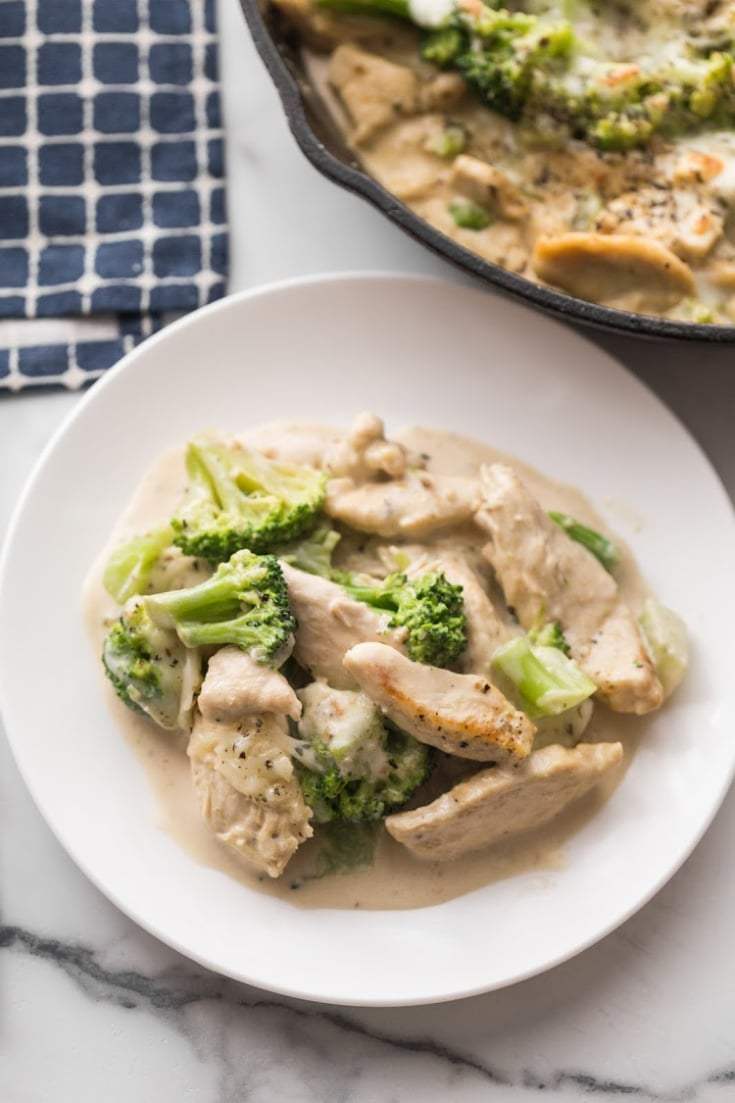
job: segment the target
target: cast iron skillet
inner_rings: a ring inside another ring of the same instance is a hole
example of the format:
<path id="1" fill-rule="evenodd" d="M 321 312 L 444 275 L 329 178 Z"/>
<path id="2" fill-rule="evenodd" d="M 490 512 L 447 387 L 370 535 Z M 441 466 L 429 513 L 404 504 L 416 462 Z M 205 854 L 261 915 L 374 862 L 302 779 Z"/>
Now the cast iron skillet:
<path id="1" fill-rule="evenodd" d="M 706 325 L 673 321 L 600 306 L 533 283 L 479 257 L 436 230 L 364 172 L 344 141 L 326 106 L 306 75 L 300 56 L 297 40 L 273 7 L 267 6 L 262 11 L 259 0 L 239 0 L 256 46 L 278 91 L 292 132 L 301 150 L 317 169 L 328 178 L 365 198 L 411 236 L 437 253 L 515 298 L 524 300 L 558 317 L 604 330 L 643 337 L 726 343 L 735 342 L 735 326 Z"/>

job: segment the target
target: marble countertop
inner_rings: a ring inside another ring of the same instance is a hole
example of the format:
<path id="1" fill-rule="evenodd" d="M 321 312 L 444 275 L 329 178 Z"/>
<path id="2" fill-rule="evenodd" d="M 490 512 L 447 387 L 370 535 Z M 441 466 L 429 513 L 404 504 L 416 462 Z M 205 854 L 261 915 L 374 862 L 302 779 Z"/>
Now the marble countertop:
<path id="1" fill-rule="evenodd" d="M 562 1103 L 592 1096 L 711 1102 L 735 1099 L 735 884 L 731 852 L 735 831 L 735 792 L 731 793 L 707 836 L 679 874 L 646 908 L 613 935 L 564 966 L 508 990 L 454 1004 L 408 1009 L 333 1009 L 272 996 L 209 974 L 146 935 L 106 901 L 75 867 L 41 820 L 0 738 L 2 925 L 0 932 L 3 1008 L 0 1036 L 0 1099 L 8 1103 L 275 1103 L 406 1103 L 413 1099 L 457 1102 L 533 1100 L 544 1094 Z M 323 180 L 299 155 L 280 113 L 276 96 L 251 46 L 235 0 L 220 0 L 233 250 L 232 290 L 308 272 L 368 268 L 425 272 L 457 279 L 453 270 L 415 245 L 364 203 Z M 733 351 L 636 343 L 626 339 L 596 338 L 653 388 L 692 430 L 731 492 L 735 494 L 735 364 Z M 47 392 L 0 399 L 3 477 L 0 483 L 0 534 L 24 480 L 49 435 L 79 400 L 77 395 Z M 685 524 L 686 487 L 682 487 L 682 520 Z"/>

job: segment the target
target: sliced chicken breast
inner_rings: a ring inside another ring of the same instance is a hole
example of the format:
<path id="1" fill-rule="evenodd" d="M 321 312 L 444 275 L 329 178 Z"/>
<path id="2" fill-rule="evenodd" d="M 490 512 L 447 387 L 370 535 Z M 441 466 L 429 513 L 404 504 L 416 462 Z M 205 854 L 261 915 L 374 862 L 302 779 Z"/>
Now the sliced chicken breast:
<path id="1" fill-rule="evenodd" d="M 459 757 L 480 761 L 519 762 L 530 754 L 535 727 L 525 715 L 514 708 L 500 692 L 483 677 L 459 674 L 412 661 L 397 651 L 380 643 L 362 643 L 352 648 L 344 657 L 344 666 L 361 688 L 399 728 L 422 742 Z"/>
<path id="2" fill-rule="evenodd" d="M 194 788 L 199 801 L 202 816 L 218 840 L 248 864 L 274 878 L 280 876 L 299 845 L 314 833 L 310 823 L 311 811 L 305 803 L 288 752 L 287 737 L 275 717 L 252 717 L 237 726 L 213 722 L 199 715 L 195 722 L 188 748 Z"/>
<path id="3" fill-rule="evenodd" d="M 632 614 L 619 597 L 616 582 L 591 553 L 574 541 L 550 519 L 513 469 L 500 463 L 483 469 L 484 503 L 476 515 L 476 522 L 492 539 L 483 551 L 494 569 L 509 605 L 514 609 L 523 628 L 529 629 L 550 620 L 560 622 L 576 662 L 597 683 L 599 695 L 616 711 L 644 714 L 662 705 L 663 692 L 652 663 L 644 648 Z"/>
<path id="4" fill-rule="evenodd" d="M 572 749 L 552 745 L 535 752 L 517 768 L 494 768 L 482 770 L 458 784 L 427 806 L 388 816 L 384 822 L 388 832 L 420 859 L 447 861 L 546 823 L 595 786 L 621 762 L 623 754 L 621 743 L 580 744 Z"/>
<path id="5" fill-rule="evenodd" d="M 323 678 L 336 689 L 359 689 L 355 680 L 343 665 L 343 659 L 346 652 L 357 643 L 368 640 L 378 640 L 394 648 L 401 648 L 406 631 L 396 631 L 388 627 L 388 615 L 379 613 L 363 603 L 350 598 L 341 586 L 319 576 L 313 575 L 281 562 L 297 624 L 294 658 L 315 678 Z"/>
<path id="6" fill-rule="evenodd" d="M 411 470 L 401 477 L 389 480 L 358 482 L 349 477 L 332 478 L 328 484 L 325 511 L 328 515 L 360 531 L 387 537 L 423 537 L 430 533 L 469 520 L 478 504 L 478 486 L 474 479 L 431 474 L 423 470 Z"/>
<path id="7" fill-rule="evenodd" d="M 217 651 L 209 660 L 207 671 L 198 700 L 199 709 L 205 718 L 227 722 L 234 722 L 249 714 L 269 713 L 286 715 L 297 721 L 301 714 L 301 705 L 294 691 L 282 674 L 256 662 L 249 654 L 234 646 L 226 646 Z"/>
<path id="8" fill-rule="evenodd" d="M 644 645 L 636 622 L 630 610 L 622 601 L 618 601 L 580 658 L 580 665 L 598 687 L 598 695 L 615 711 L 642 715 L 661 707 L 664 699 L 663 689 L 650 656 Z"/>
<path id="9" fill-rule="evenodd" d="M 325 512 L 360 531 L 383 536 L 421 537 L 432 531 L 470 519 L 479 497 L 479 488 L 475 479 L 430 474 L 424 470 L 421 457 L 410 453 L 402 444 L 386 439 L 384 421 L 370 413 L 361 413 L 355 420 L 343 440 L 325 455 L 325 469 L 333 475 L 328 484 Z"/>

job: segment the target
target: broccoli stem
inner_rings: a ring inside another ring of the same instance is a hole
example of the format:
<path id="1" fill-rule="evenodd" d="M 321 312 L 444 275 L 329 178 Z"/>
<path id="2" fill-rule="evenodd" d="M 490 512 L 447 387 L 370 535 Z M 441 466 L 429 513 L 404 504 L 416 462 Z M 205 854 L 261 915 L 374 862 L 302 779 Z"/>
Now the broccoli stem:
<path id="1" fill-rule="evenodd" d="M 103 576 L 103 585 L 112 598 L 121 605 L 134 595 L 143 593 L 148 584 L 152 569 L 163 551 L 171 545 L 174 533 L 169 525 L 134 538 L 113 550 L 106 565 Z"/>
<path id="2" fill-rule="evenodd" d="M 181 622 L 194 621 L 201 623 L 214 622 L 235 616 L 241 609 L 242 598 L 248 602 L 248 595 L 239 595 L 230 578 L 216 573 L 211 578 L 191 588 L 172 591 L 156 595 L 154 599 L 149 599 L 149 607 L 153 616 L 162 626 L 173 627 Z M 256 601 L 251 599 L 249 603 L 255 605 Z"/>
<path id="3" fill-rule="evenodd" d="M 526 636 L 520 636 L 508 642 L 496 651 L 492 661 L 493 668 L 501 673 L 512 685 L 519 695 L 522 707 L 531 718 L 556 715 L 575 707 L 588 698 L 596 691 L 596 685 L 558 647 L 534 646 Z"/>
<path id="4" fill-rule="evenodd" d="M 187 471 L 193 482 L 199 482 L 213 491 L 221 507 L 237 511 L 241 507 L 242 494 L 231 474 L 214 449 L 208 448 L 204 449 L 193 440 L 187 448 Z"/>
<path id="5" fill-rule="evenodd" d="M 395 590 L 381 588 L 380 584 L 372 586 L 364 586 L 356 585 L 349 581 L 348 575 L 343 582 L 338 571 L 335 578 L 354 599 L 369 605 L 374 608 L 394 612 L 398 610 L 399 604 Z"/>
<path id="6" fill-rule="evenodd" d="M 638 621 L 646 649 L 654 665 L 667 697 L 671 694 L 681 681 L 688 667 L 688 644 L 685 624 L 676 613 L 662 605 L 655 598 L 648 598 L 645 602 Z"/>
<path id="7" fill-rule="evenodd" d="M 576 542 L 580 544 L 596 557 L 608 572 L 612 572 L 619 558 L 619 553 L 615 544 L 608 538 L 596 531 L 582 524 L 567 514 L 556 511 L 549 511 L 548 516 Z"/>

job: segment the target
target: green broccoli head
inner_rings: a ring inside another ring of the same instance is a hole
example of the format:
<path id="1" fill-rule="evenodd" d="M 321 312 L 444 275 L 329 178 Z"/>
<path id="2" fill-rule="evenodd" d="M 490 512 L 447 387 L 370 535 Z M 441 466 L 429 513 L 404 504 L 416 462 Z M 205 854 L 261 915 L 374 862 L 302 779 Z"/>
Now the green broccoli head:
<path id="1" fill-rule="evenodd" d="M 273 462 L 239 444 L 228 445 L 201 438 L 190 442 L 187 449 L 186 464 L 189 481 L 185 502 L 171 522 L 175 543 L 187 554 L 216 562 L 226 561 L 237 551 L 244 548 L 261 553 L 299 537 L 312 525 L 325 499 L 326 477 L 314 469 Z"/>
<path id="2" fill-rule="evenodd" d="M 455 63 L 460 72 L 490 108 L 513 120 L 519 120 L 533 91 L 537 70 L 552 70 L 570 56 L 574 43 L 574 36 L 570 25 L 565 21 L 550 23 L 524 13 L 486 8 L 480 16 L 459 15 L 460 25 L 470 30 L 473 44 L 455 57 Z"/>
<path id="3" fill-rule="evenodd" d="M 407 629 L 406 649 L 411 659 L 431 665 L 448 667 L 458 659 L 467 646 L 467 627 L 462 586 L 451 584 L 442 572 L 430 572 L 411 579 L 404 572 L 394 572 L 381 581 L 335 568 L 332 564 L 332 554 L 341 537 L 329 524 L 324 523 L 300 541 L 278 550 L 279 557 L 294 566 L 329 579 L 339 584 L 354 598 L 390 615 L 390 627 Z"/>
<path id="4" fill-rule="evenodd" d="M 277 560 L 271 555 L 259 556 L 248 550 L 241 550 L 219 566 L 210 578 L 193 587 L 149 596 L 144 599 L 146 608 L 153 620 L 165 628 L 174 630 L 185 647 L 235 645 L 250 653 L 256 661 L 276 667 L 283 663 L 292 650 L 296 623 L 290 607 L 286 583 Z"/>
<path id="5" fill-rule="evenodd" d="M 381 819 L 392 809 L 404 803 L 428 775 L 430 764 L 429 749 L 404 733 L 387 727 L 375 705 L 363 693 L 332 689 L 324 683 L 316 682 L 299 692 L 304 711 L 298 727 L 300 739 L 295 750 L 299 778 L 305 801 L 312 809 L 316 822 L 325 823 L 334 820 L 369 822 Z"/>
<path id="6" fill-rule="evenodd" d="M 199 652 L 186 650 L 173 630 L 162 627 L 151 618 L 144 599 L 133 598 L 126 607 L 120 617 L 111 627 L 104 642 L 102 658 L 105 671 L 119 697 L 131 709 L 146 714 L 164 729 L 173 730 L 186 725 L 200 677 Z"/>
<path id="7" fill-rule="evenodd" d="M 424 60 L 442 68 L 449 68 L 454 65 L 458 57 L 467 50 L 467 35 L 460 26 L 451 25 L 427 32 L 424 36 L 421 49 L 421 55 Z"/>
<path id="8" fill-rule="evenodd" d="M 458 659 L 467 646 L 467 625 L 464 607 L 462 586 L 451 584 L 442 572 L 429 572 L 415 578 L 408 578 L 404 572 L 394 572 L 381 582 L 367 586 L 355 585 L 351 581 L 343 582 L 346 590 L 354 597 L 378 609 L 389 611 L 392 615 L 389 622 L 392 627 L 405 628 L 407 632 L 406 649 L 412 660 L 435 666 L 448 667 Z"/>

